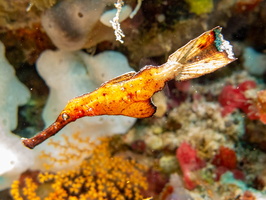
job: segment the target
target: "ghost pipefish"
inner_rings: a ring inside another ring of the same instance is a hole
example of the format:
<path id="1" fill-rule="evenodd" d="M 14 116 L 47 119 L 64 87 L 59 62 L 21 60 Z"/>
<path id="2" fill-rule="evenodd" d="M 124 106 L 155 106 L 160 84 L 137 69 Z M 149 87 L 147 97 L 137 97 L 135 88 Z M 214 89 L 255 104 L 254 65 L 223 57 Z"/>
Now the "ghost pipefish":
<path id="1" fill-rule="evenodd" d="M 155 113 L 156 108 L 151 101 L 153 94 L 161 90 L 169 80 L 174 79 L 182 81 L 198 77 L 216 70 L 230 63 L 235 60 L 232 48 L 228 41 L 224 40 L 221 31 L 221 27 L 217 27 L 204 33 L 198 37 L 192 40 L 169 56 L 167 62 L 160 66 L 146 66 L 138 72 L 130 72 L 115 78 L 102 84 L 99 88 L 94 91 L 77 97 L 70 100 L 59 115 L 55 122 L 32 138 L 22 138 L 24 145 L 31 149 L 45 140 L 54 135 L 69 123 L 85 116 L 112 115 L 123 115 L 138 118 L 146 118 L 151 116 Z"/>

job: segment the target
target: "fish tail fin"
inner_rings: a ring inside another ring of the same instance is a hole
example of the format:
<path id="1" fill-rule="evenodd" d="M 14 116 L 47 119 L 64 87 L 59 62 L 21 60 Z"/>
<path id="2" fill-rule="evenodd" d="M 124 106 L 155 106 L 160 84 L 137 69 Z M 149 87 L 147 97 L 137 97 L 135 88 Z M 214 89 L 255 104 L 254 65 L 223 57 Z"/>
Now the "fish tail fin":
<path id="1" fill-rule="evenodd" d="M 216 27 L 211 30 L 204 33 L 198 37 L 192 40 L 187 44 L 179 49 L 177 51 L 170 55 L 167 62 L 177 62 L 183 65 L 182 69 L 177 72 L 176 80 L 181 80 L 181 81 L 190 79 L 198 77 L 205 74 L 210 73 L 232 62 L 237 59 L 233 55 L 232 47 L 229 42 L 223 39 L 223 35 L 221 33 L 221 27 Z"/>

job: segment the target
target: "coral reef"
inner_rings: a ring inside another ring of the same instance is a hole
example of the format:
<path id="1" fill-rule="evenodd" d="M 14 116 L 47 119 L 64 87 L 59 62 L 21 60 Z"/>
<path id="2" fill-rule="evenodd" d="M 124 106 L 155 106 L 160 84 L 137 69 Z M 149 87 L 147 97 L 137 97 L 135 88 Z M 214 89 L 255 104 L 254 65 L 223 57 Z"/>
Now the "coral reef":
<path id="1" fill-rule="evenodd" d="M 253 81 L 245 81 L 237 86 L 236 88 L 230 85 L 225 86 L 222 90 L 220 95 L 219 96 L 219 101 L 223 108 L 222 113 L 223 117 L 224 116 L 233 112 L 236 108 L 240 108 L 243 112 L 245 112 L 248 117 L 253 120 L 258 119 L 258 112 L 253 99 L 254 98 L 252 94 L 254 93 L 254 89 L 256 88 L 256 83 Z"/>
<path id="2" fill-rule="evenodd" d="M 96 2 L 92 0 L 72 0 L 68 1 L 64 1 L 58 2 L 58 4 L 47 10 L 46 10 L 42 16 L 42 24 L 44 28 L 48 35 L 56 46 L 60 49 L 68 50 L 69 51 L 78 50 L 85 47 L 89 47 L 95 44 L 96 36 L 101 41 L 96 41 L 98 42 L 102 41 L 109 37 L 109 36 L 113 34 L 106 34 L 106 31 L 99 31 L 100 27 L 104 30 L 104 26 L 95 27 L 100 18 L 103 11 L 107 3 L 111 3 L 114 1 L 108 0 L 98 1 Z M 98 30 L 98 35 L 95 35 L 94 29 Z M 91 45 L 86 45 L 87 42 L 92 43 Z M 99 33 L 103 34 L 102 37 L 99 37 Z M 93 41 L 88 38 L 92 37 Z M 88 36 L 91 32 L 92 36 Z"/>
<path id="3" fill-rule="evenodd" d="M 143 122 L 145 127 L 133 129 L 124 138 L 126 143 L 134 145 L 136 140 L 142 146 L 133 150 L 137 152 L 139 148 L 144 147 L 141 151 L 150 155 L 159 156 L 158 163 L 163 173 L 182 172 L 182 177 L 184 182 L 180 189 L 180 198 L 182 198 L 182 187 L 190 188 L 191 199 L 206 199 L 206 196 L 211 199 L 219 199 L 220 191 L 225 199 L 230 196 L 245 196 L 244 189 L 237 193 L 237 185 L 228 190 L 229 185 L 221 185 L 220 177 L 227 172 L 232 172 L 236 180 L 253 185 L 253 180 L 258 179 L 251 168 L 261 164 L 256 164 L 251 160 L 252 155 L 245 154 L 246 151 L 245 146 L 238 142 L 243 136 L 245 132 L 245 122 L 243 117 L 239 116 L 239 111 L 235 111 L 232 115 L 222 116 L 222 107 L 218 102 L 219 96 L 225 85 L 219 82 L 215 82 L 209 87 L 201 83 L 191 83 L 183 87 L 177 83 L 172 85 L 183 91 L 174 95 L 187 94 L 175 103 L 173 98 L 169 101 L 170 105 L 175 105 L 174 109 L 168 109 L 164 117 L 158 118 L 154 118 L 149 121 Z M 253 90 L 254 86 L 258 87 L 250 76 L 244 73 L 243 74 L 235 73 L 229 78 L 221 80 L 234 85 L 242 85 L 236 88 L 239 90 Z M 161 199 L 174 198 L 179 198 L 172 186 L 167 184 L 161 194 Z M 170 159 L 176 149 L 181 151 L 184 144 L 189 147 L 184 154 L 184 160 L 177 158 L 177 164 Z M 241 163 L 249 160 L 252 162 L 242 167 Z M 245 92 L 246 97 L 250 97 L 250 92 Z M 259 153 L 262 157 L 260 163 L 263 163 L 263 154 Z M 209 102 L 214 98 L 217 102 Z M 193 170 L 194 167 L 201 170 Z M 217 190 L 220 186 L 223 190 Z M 207 165 L 203 165 L 204 161 Z M 192 170 L 188 169 L 192 166 Z M 258 158 L 254 157 L 255 161 Z"/>
<path id="4" fill-rule="evenodd" d="M 5 58 L 5 49 L 4 45 L 0 41 L 0 95 L 1 93 L 0 106 L 1 111 L 0 114 L 0 153 L 1 151 L 0 161 L 1 165 L 0 170 L 0 189 L 5 189 L 3 188 L 9 187 L 10 183 L 15 179 L 25 170 L 32 167 L 34 163 L 34 158 L 35 154 L 27 149 L 23 148 L 19 137 L 11 132 L 13 130 L 16 128 L 18 121 L 18 107 L 25 104 L 29 100 L 30 96 L 30 92 L 18 79 L 15 75 L 15 71 L 14 69 Z"/>
<path id="5" fill-rule="evenodd" d="M 192 200 L 192 197 L 188 194 L 184 188 L 182 181 L 179 175 L 175 173 L 173 173 L 172 175 L 171 173 L 170 179 L 168 184 L 164 189 L 160 195 L 160 199 L 171 200 Z"/>
<path id="6" fill-rule="evenodd" d="M 258 76 L 262 76 L 266 71 L 265 63 L 266 61 L 266 55 L 262 53 L 257 52 L 257 51 L 250 47 L 248 47 L 244 49 L 244 59 L 245 59 L 243 64 L 246 69 L 250 74 Z"/>
<path id="7" fill-rule="evenodd" d="M 38 9 L 43 10 L 47 9 L 51 7 L 56 4 L 57 0 L 31 0 L 30 2 L 30 6 L 36 6 Z M 31 9 L 31 8 L 32 7 L 28 8 Z"/>
<path id="8" fill-rule="evenodd" d="M 40 21 L 40 16 L 39 18 L 40 13 L 35 10 L 30 10 L 32 11 L 27 12 L 27 8 L 29 5 L 29 1 L 27 0 L 23 0 L 18 2 L 12 1 L 13 2 L 5 1 L 1 1 L 0 4 L 0 32 L 2 33 L 6 31 L 7 30 L 17 30 L 15 29 L 26 27 L 32 24 L 36 23 Z"/>
<path id="9" fill-rule="evenodd" d="M 43 158 L 50 159 L 54 162 L 58 162 L 61 164 L 68 162 L 75 162 L 76 160 L 75 153 L 81 152 L 87 155 L 87 158 L 79 165 L 69 170 L 59 171 L 55 173 L 47 172 L 40 172 L 38 176 L 38 182 L 34 182 L 33 178 L 25 178 L 24 182 L 15 181 L 12 185 L 11 194 L 15 200 L 26 199 L 30 200 L 35 199 L 74 199 L 119 199 L 133 199 L 138 200 L 143 198 L 141 192 L 143 190 L 147 190 L 147 183 L 143 173 L 147 170 L 146 167 L 133 160 L 129 160 L 114 154 L 110 145 L 110 138 L 105 138 L 101 139 L 99 144 L 94 143 L 82 140 L 79 135 L 75 134 L 72 139 L 79 141 L 79 145 L 90 144 L 90 147 L 86 146 L 82 148 L 74 145 L 70 146 L 66 146 L 62 145 L 58 142 L 54 142 L 53 145 L 60 149 L 68 150 L 67 152 L 61 152 L 62 159 L 58 159 L 58 157 L 48 156 L 43 156 Z M 43 190 L 42 194 L 48 193 L 47 197 L 39 196 L 38 190 Z M 69 153 L 69 148 L 76 152 Z"/>
<path id="10" fill-rule="evenodd" d="M 29 99 L 30 98 L 30 94 L 28 89 L 21 83 L 15 75 L 15 71 L 14 69 L 9 63 L 5 57 L 5 49 L 4 45 L 0 42 L 0 65 L 1 69 L 0 78 L 1 81 L 0 86 L 0 92 L 2 96 L 7 98 L 1 98 L 0 103 L 1 115 L 0 120 L 3 125 L 5 125 L 5 128 L 12 130 L 17 126 L 17 120 L 18 106 L 25 104 Z"/>
<path id="11" fill-rule="evenodd" d="M 80 199 L 91 196 L 85 199 L 141 199 L 149 197 L 155 200 L 266 200 L 266 133 L 265 129 L 266 117 L 266 72 L 265 68 L 266 38 L 266 0 L 153 0 L 29 0 L 9 1 L 0 1 L 0 39 L 6 48 L 5 55 L 1 44 L 0 73 L 0 156 L 0 199 Z M 232 44 L 237 60 L 228 66 L 213 73 L 194 80 L 183 82 L 173 80 L 167 83 L 165 88 L 152 99 L 158 108 L 154 116 L 146 119 L 136 119 L 93 117 L 70 124 L 60 135 L 32 150 L 23 147 L 19 137 L 30 137 L 53 121 L 67 101 L 75 96 L 95 90 L 101 83 L 132 70 L 128 63 L 137 71 L 146 65 L 161 65 L 172 52 L 203 32 L 217 26 L 223 27 L 223 35 Z M 111 19 L 118 35 L 123 34 L 123 43 L 116 41 Z M 96 137 L 112 133 L 124 133 L 114 135 L 99 142 Z M 40 115 L 44 109 L 44 115 L 44 122 Z"/>
<path id="12" fill-rule="evenodd" d="M 178 148 L 177 151 L 176 155 L 181 168 L 182 169 L 184 182 L 186 188 L 190 190 L 194 189 L 196 187 L 196 183 L 195 182 L 191 176 L 192 172 L 200 169 L 204 167 L 205 167 L 205 162 L 198 157 L 196 150 L 191 147 L 188 143 L 183 142 Z"/>
<path id="13" fill-rule="evenodd" d="M 237 169 L 237 161 L 236 154 L 232 149 L 225 147 L 221 146 L 218 153 L 217 153 L 213 159 L 212 164 L 213 164 L 217 167 L 216 172 L 216 180 L 219 180 L 221 175 L 227 172 L 227 171 L 231 171 L 236 179 L 239 179 L 244 180 L 244 175 L 241 171 Z"/>

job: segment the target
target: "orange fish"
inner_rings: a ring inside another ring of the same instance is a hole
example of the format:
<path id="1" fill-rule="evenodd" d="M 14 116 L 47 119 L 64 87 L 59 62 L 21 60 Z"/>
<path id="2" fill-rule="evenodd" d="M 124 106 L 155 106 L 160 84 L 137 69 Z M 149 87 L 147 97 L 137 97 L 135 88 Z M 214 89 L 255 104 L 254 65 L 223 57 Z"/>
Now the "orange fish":
<path id="1" fill-rule="evenodd" d="M 182 81 L 198 77 L 205 74 L 210 73 L 230 63 L 235 60 L 232 48 L 228 41 L 224 40 L 219 26 L 213 29 L 204 33 L 198 37 L 192 40 L 169 56 L 167 62 L 160 66 L 146 66 L 138 72 L 130 72 L 115 78 L 102 84 L 99 88 L 94 91 L 75 98 L 69 101 L 54 123 L 44 130 L 33 137 L 28 139 L 22 138 L 25 147 L 33 148 L 48 138 L 54 135 L 67 124 L 85 116 L 110 115 L 123 115 L 138 118 L 144 118 L 152 116 L 155 112 L 156 108 L 151 101 L 153 94 L 163 89 L 167 81 L 174 79 Z"/>

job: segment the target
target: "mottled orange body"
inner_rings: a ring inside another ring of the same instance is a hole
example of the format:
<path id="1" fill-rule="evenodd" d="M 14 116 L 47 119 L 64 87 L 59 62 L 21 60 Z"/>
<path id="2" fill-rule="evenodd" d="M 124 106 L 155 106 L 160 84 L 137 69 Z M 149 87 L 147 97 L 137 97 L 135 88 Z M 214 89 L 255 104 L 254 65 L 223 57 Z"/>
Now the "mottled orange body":
<path id="1" fill-rule="evenodd" d="M 172 79 L 180 80 L 182 81 L 198 77 L 205 74 L 210 73 L 218 69 L 235 60 L 229 42 L 225 41 L 220 33 L 221 27 L 217 27 L 204 33 L 196 39 L 192 40 L 187 44 L 169 56 L 168 61 L 164 64 L 160 66 L 146 66 L 138 72 L 132 72 L 122 75 L 103 84 L 93 92 L 77 97 L 69 101 L 54 123 L 42 132 L 30 139 L 23 139 L 23 143 L 30 148 L 34 148 L 35 146 L 56 133 L 69 123 L 74 121 L 79 118 L 86 116 L 107 115 L 123 115 L 138 118 L 144 118 L 152 116 L 156 112 L 156 107 L 152 104 L 151 99 L 154 93 L 162 90 L 166 82 Z"/>
<path id="2" fill-rule="evenodd" d="M 137 73 L 128 73 L 105 83 L 101 87 L 96 90 L 92 92 L 73 99 L 68 103 L 64 110 L 61 114 L 65 114 L 73 119 L 78 118 L 83 116 L 106 115 L 124 115 L 139 118 L 149 117 L 155 112 L 155 108 L 150 99 L 154 92 L 162 89 L 165 83 L 169 77 L 165 77 L 159 81 L 155 82 L 153 81 L 155 73 L 158 76 L 162 76 L 161 72 L 162 68 L 158 67 L 147 66 L 141 72 Z"/>

